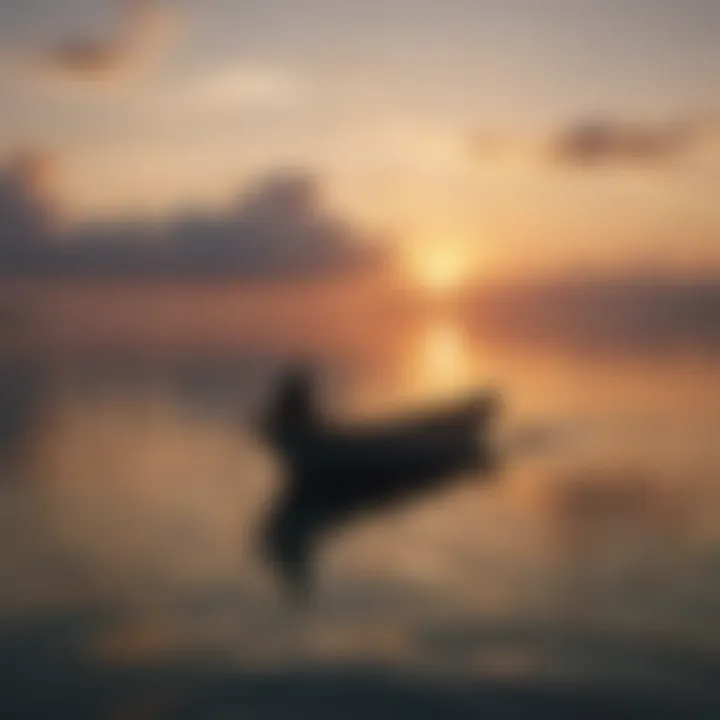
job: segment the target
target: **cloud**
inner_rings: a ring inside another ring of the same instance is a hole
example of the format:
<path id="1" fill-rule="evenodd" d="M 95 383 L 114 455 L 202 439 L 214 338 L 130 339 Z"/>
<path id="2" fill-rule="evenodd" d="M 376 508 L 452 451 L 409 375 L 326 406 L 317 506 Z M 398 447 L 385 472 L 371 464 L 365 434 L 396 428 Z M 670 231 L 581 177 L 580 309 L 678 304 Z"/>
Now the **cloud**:
<path id="1" fill-rule="evenodd" d="M 256 108 L 286 108 L 295 105 L 307 92 L 307 83 L 296 73 L 278 68 L 255 65 L 238 64 L 209 70 L 201 75 L 187 79 L 181 91 L 185 103 L 195 108 L 251 109 Z"/>
<path id="2" fill-rule="evenodd" d="M 192 272 L 193 267 L 222 271 L 223 267 L 234 268 L 236 272 L 255 276 L 323 274 L 372 266 L 380 259 L 378 240 L 354 226 L 352 222 L 326 209 L 324 205 L 322 187 L 317 177 L 308 172 L 287 170 L 263 178 L 250 188 L 230 212 L 223 216 L 177 218 L 167 228 L 167 241 L 180 250 L 176 260 Z"/>
<path id="3" fill-rule="evenodd" d="M 544 165 L 584 168 L 597 168 L 611 166 L 663 166 L 700 156 L 715 161 L 720 159 L 720 119 L 712 115 L 663 122 L 631 122 L 600 118 L 576 123 L 540 136 L 531 137 L 479 129 L 471 133 L 469 140 L 470 152 L 476 160 L 512 159 Z"/>
<path id="4" fill-rule="evenodd" d="M 560 163 L 571 165 L 595 165 L 607 163 L 665 163 L 680 159 L 705 146 L 720 129 L 711 123 L 696 121 L 682 121 L 651 125 L 623 123 L 599 120 L 575 125 L 560 133 L 550 141 L 550 157 Z"/>
<path id="5" fill-rule="evenodd" d="M 69 78 L 99 80 L 114 80 L 130 72 L 144 69 L 148 64 L 162 57 L 176 41 L 182 26 L 182 18 L 175 9 L 154 0 L 125 0 L 121 22 L 114 32 L 103 38 L 91 37 L 78 37 L 65 40 L 38 55 L 37 61 L 43 69 Z"/>
<path id="6" fill-rule="evenodd" d="M 362 230 L 349 220 L 328 209 L 324 202 L 322 185 L 316 176 L 306 171 L 282 171 L 257 180 L 228 212 L 209 214 L 186 211 L 158 225 L 135 221 L 88 223 L 63 231 L 52 229 L 52 214 L 36 192 L 34 176 L 36 165 L 27 160 L 0 173 L 0 226 L 7 229 L 0 235 L 0 272 L 144 276 L 190 276 L 195 275 L 258 278 L 315 276 L 357 271 L 379 267 L 385 256 L 378 238 Z"/>
<path id="7" fill-rule="evenodd" d="M 144 99 L 145 105 L 155 116 L 164 117 L 170 114 L 184 119 L 204 120 L 214 116 L 230 117 L 256 113 L 292 111 L 305 104 L 313 90 L 311 80 L 297 69 L 271 64 L 263 64 L 245 60 L 231 62 L 199 68 L 188 72 L 181 78 L 167 82 Z"/>

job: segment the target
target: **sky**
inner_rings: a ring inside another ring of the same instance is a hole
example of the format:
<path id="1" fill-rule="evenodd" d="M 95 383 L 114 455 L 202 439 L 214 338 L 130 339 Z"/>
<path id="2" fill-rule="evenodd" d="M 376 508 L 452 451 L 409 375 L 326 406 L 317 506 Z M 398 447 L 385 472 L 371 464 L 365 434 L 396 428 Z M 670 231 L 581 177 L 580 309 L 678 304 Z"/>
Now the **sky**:
<path id="1" fill-rule="evenodd" d="M 392 238 L 393 250 L 430 282 L 451 281 L 466 272 L 531 274 L 583 268 L 645 268 L 697 273 L 720 269 L 720 210 L 713 188 L 720 174 L 719 3 L 715 0 L 310 0 L 177 0 L 29 0 L 0 6 L 0 161 L 9 162 L 18 151 L 40 151 L 52 159 L 55 206 L 66 223 L 134 217 L 164 219 L 195 212 L 224 213 L 267 176 L 297 169 L 317 175 L 328 203 L 343 217 Z"/>

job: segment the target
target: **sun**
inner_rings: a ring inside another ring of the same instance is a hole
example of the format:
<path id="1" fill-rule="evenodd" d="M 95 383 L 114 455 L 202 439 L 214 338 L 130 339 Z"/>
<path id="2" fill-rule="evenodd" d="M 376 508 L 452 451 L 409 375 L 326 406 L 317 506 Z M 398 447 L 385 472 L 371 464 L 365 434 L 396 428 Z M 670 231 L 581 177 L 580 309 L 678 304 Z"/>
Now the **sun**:
<path id="1" fill-rule="evenodd" d="M 461 289 L 469 281 L 473 265 L 472 259 L 461 248 L 436 245 L 438 246 L 426 246 L 416 252 L 410 261 L 410 269 L 412 277 L 421 290 L 432 296 L 447 296 Z"/>

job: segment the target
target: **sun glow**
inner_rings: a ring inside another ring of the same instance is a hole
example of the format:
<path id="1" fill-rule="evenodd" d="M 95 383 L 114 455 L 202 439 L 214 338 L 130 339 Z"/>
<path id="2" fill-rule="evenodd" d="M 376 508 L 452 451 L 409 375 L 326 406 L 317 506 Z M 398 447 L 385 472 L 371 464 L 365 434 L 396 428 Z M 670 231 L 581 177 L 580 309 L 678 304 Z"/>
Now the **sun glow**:
<path id="1" fill-rule="evenodd" d="M 474 264 L 469 255 L 463 248 L 452 246 L 424 246 L 416 252 L 410 261 L 410 272 L 413 279 L 424 292 L 434 296 L 446 296 L 460 290 L 470 279 Z"/>

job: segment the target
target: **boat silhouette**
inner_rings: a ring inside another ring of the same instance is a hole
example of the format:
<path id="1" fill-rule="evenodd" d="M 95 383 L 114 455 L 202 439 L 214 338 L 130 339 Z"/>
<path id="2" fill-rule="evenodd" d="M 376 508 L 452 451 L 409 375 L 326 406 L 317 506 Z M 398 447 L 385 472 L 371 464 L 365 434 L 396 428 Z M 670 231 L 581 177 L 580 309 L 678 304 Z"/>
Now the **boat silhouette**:
<path id="1" fill-rule="evenodd" d="M 284 587 L 293 598 L 306 598 L 312 589 L 313 569 L 319 544 L 335 530 L 358 517 L 404 502 L 441 487 L 466 473 L 487 474 L 496 467 L 497 459 L 493 446 L 491 429 L 499 413 L 499 399 L 496 393 L 487 391 L 418 413 L 374 423 L 344 424 L 328 419 L 320 409 L 314 374 L 299 368 L 282 377 L 268 406 L 262 427 L 264 439 L 281 459 L 285 472 L 282 488 L 266 516 L 262 532 L 262 552 L 275 568 Z"/>

